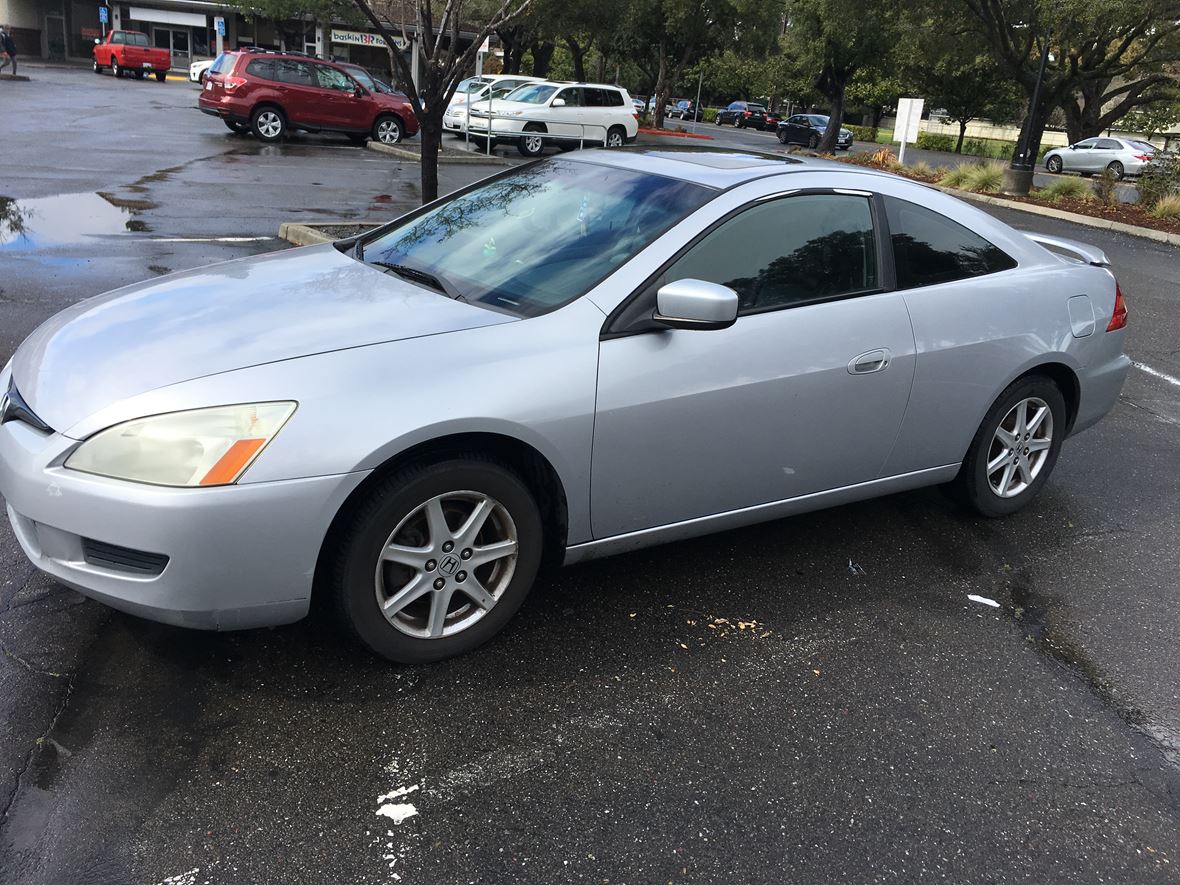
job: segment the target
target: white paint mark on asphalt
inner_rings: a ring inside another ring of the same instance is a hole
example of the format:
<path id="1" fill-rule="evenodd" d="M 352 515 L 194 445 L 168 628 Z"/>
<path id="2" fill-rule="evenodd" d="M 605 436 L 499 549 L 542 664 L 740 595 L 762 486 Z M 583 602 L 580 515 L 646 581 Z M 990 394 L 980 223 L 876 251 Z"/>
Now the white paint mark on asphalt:
<path id="1" fill-rule="evenodd" d="M 1160 371 L 1140 362 L 1134 361 L 1131 363 L 1137 369 L 1177 387 L 1180 387 L 1180 378 L 1168 374 Z"/>
<path id="2" fill-rule="evenodd" d="M 377 801 L 379 804 L 387 802 L 392 799 L 399 798 L 415 791 L 419 790 L 419 785 L 416 784 L 400 788 L 384 795 L 378 797 Z"/>
<path id="3" fill-rule="evenodd" d="M 195 885 L 200 868 L 194 868 L 194 869 L 162 879 L 158 885 Z"/>
<path id="4" fill-rule="evenodd" d="M 385 816 L 389 818 L 396 824 L 400 824 L 406 820 L 418 814 L 416 807 L 410 803 L 388 803 L 383 805 L 377 810 L 376 814 L 380 816 Z"/>
<path id="5" fill-rule="evenodd" d="M 170 238 L 160 237 L 152 237 L 150 241 L 165 243 L 179 243 L 183 242 L 200 243 L 206 242 L 225 243 L 236 243 L 270 241 L 276 239 L 276 237 L 270 236 L 258 236 L 256 237 L 174 237 Z"/>
<path id="6" fill-rule="evenodd" d="M 999 608 L 1001 604 L 992 599 L 973 594 L 969 594 L 967 598 L 971 601 L 992 607 Z"/>

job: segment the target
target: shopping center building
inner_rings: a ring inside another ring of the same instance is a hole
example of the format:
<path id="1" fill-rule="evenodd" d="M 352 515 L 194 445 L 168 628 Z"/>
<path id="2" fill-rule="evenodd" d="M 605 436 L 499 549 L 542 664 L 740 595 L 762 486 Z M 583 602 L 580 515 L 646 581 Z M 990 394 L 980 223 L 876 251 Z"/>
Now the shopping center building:
<path id="1" fill-rule="evenodd" d="M 171 50 L 174 69 L 186 69 L 191 61 L 215 56 L 217 49 L 217 20 L 224 19 L 223 47 L 229 49 L 252 46 L 303 52 L 313 56 L 363 64 L 375 74 L 389 76 L 391 64 L 385 41 L 373 30 L 339 22 L 327 23 L 305 19 L 277 23 L 244 14 L 240 7 L 202 0 L 141 0 L 137 2 L 58 0 L 0 0 L 0 24 L 8 24 L 22 56 L 51 60 L 90 61 L 93 42 L 111 28 L 143 31 L 155 46 Z M 418 43 L 411 27 L 397 41 L 398 47 L 416 75 L 418 68 Z M 400 23 L 389 28 L 394 34 L 403 34 Z M 460 35 L 465 42 L 473 38 L 471 32 Z"/>

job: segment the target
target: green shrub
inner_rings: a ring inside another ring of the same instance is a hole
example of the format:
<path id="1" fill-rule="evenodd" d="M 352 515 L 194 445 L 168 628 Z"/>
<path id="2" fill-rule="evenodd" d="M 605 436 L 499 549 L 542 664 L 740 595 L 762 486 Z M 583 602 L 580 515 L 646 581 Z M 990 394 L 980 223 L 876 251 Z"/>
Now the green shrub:
<path id="1" fill-rule="evenodd" d="M 702 116 L 702 122 L 715 123 L 717 115 L 720 109 L 716 108 L 707 108 L 709 107 L 703 109 Z"/>
<path id="2" fill-rule="evenodd" d="M 879 130 L 875 127 L 870 127 L 851 125 L 846 125 L 845 128 L 849 129 L 853 134 L 854 140 L 864 142 L 875 143 L 878 138 Z"/>
<path id="3" fill-rule="evenodd" d="M 949 152 L 953 151 L 955 147 L 955 140 L 953 136 L 942 134 L 938 134 L 922 131 L 918 133 L 916 148 L 925 150 Z"/>
<path id="4" fill-rule="evenodd" d="M 1002 188 L 1005 165 L 998 163 L 981 163 L 969 166 L 964 176 L 962 187 L 968 190 L 987 193 L 997 192 Z"/>
<path id="5" fill-rule="evenodd" d="M 962 188 L 969 170 L 968 165 L 960 165 L 949 170 L 936 182 L 943 187 L 956 188 Z"/>
<path id="6" fill-rule="evenodd" d="M 1163 196 L 1158 199 L 1151 210 L 1151 214 L 1157 218 L 1166 219 L 1180 219 L 1180 193 L 1171 193 Z"/>
<path id="7" fill-rule="evenodd" d="M 1082 200 L 1089 199 L 1093 196 L 1088 182 L 1081 178 L 1071 177 L 1061 177 L 1056 179 L 1049 185 L 1039 190 L 1038 195 L 1052 201 L 1063 199 L 1075 199 Z"/>
<path id="8" fill-rule="evenodd" d="M 1156 158 L 1144 166 L 1137 179 L 1138 203 L 1151 210 L 1162 200 L 1180 192 L 1180 157 L 1164 158 L 1157 154 Z"/>

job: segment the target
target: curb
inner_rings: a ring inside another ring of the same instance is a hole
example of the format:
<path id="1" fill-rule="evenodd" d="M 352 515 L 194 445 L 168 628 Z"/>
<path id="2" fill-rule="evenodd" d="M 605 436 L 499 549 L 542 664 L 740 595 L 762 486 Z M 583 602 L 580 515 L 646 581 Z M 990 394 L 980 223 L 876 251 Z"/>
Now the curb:
<path id="1" fill-rule="evenodd" d="M 934 185 L 937 189 L 956 197 L 997 206 L 1036 215 L 1058 219 L 1085 226 L 1122 233 L 1171 245 L 1180 246 L 1180 234 L 1161 231 L 1043 206 L 1005 199 L 998 197 Z"/>
<path id="2" fill-rule="evenodd" d="M 30 77 L 24 75 L 14 74 L 0 74 L 0 80 L 12 82 L 30 82 Z"/>
<path id="3" fill-rule="evenodd" d="M 331 222 L 284 222 L 279 225 L 278 237 L 296 246 L 305 246 L 333 242 L 341 238 L 325 233 L 321 228 L 336 227 L 344 225 L 364 225 L 374 229 L 387 221 L 351 220 L 339 220 Z"/>
<path id="4" fill-rule="evenodd" d="M 440 163 L 455 163 L 481 165 L 509 166 L 514 164 L 495 155 L 489 156 L 479 154 L 459 153 L 442 151 L 438 158 Z M 367 141 L 366 147 L 373 151 L 420 163 L 421 159 L 420 151 L 401 148 L 373 141 Z"/>
<path id="5" fill-rule="evenodd" d="M 673 137 L 688 138 L 706 140 L 714 140 L 714 136 L 695 133 L 678 132 L 654 129 L 640 128 L 637 134 L 641 134 L 665 137 Z"/>

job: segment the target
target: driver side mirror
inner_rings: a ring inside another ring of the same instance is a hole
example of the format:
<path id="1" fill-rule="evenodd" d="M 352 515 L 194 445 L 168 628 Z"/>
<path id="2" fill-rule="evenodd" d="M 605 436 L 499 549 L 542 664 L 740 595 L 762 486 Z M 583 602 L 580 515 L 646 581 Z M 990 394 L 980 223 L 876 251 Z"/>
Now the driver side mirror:
<path id="1" fill-rule="evenodd" d="M 363 98 L 366 94 L 365 90 L 361 86 L 356 86 L 353 91 L 352 94 L 354 98 Z"/>
<path id="2" fill-rule="evenodd" d="M 1076 145 L 1072 144 L 1068 146 L 1070 150 L 1074 150 L 1076 149 Z"/>
<path id="3" fill-rule="evenodd" d="M 552 101 L 551 106 L 554 107 L 562 107 L 566 106 L 566 101 L 561 98 L 557 98 Z"/>
<path id="4" fill-rule="evenodd" d="M 652 319 L 656 322 L 669 328 L 699 330 L 715 330 L 728 328 L 736 322 L 739 306 L 739 296 L 733 289 L 717 284 L 695 279 L 683 279 L 663 285 L 657 292 L 657 307 Z"/>

